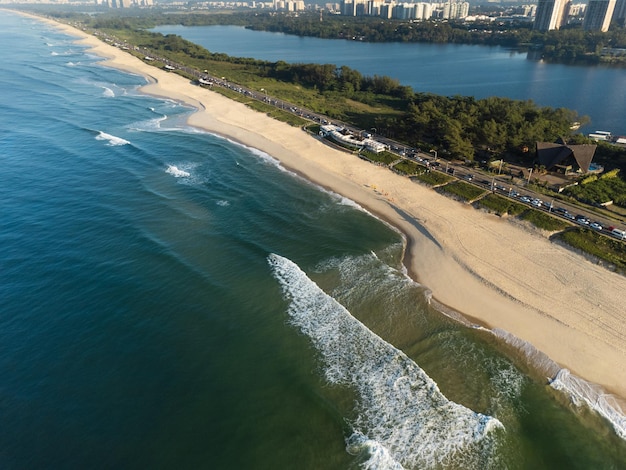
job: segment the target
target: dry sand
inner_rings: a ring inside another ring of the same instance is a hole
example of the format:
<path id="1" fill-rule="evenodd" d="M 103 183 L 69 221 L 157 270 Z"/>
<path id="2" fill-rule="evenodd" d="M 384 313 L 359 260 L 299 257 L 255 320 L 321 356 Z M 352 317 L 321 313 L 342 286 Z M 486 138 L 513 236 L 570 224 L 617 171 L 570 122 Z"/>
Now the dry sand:
<path id="1" fill-rule="evenodd" d="M 353 200 L 400 230 L 407 237 L 408 247 L 405 262 L 411 276 L 432 291 L 434 299 L 486 326 L 503 330 L 529 343 L 575 375 L 602 386 L 608 391 L 620 397 L 626 397 L 626 277 L 610 272 L 578 255 L 549 241 L 546 234 L 456 202 L 387 169 L 367 163 L 350 154 L 333 149 L 298 129 L 279 122 L 211 91 L 192 84 L 181 76 L 155 68 L 121 50 L 69 26 L 52 23 L 75 35 L 96 54 L 108 58 L 104 64 L 144 76 L 151 82 L 142 89 L 152 95 L 179 100 L 199 109 L 188 118 L 190 124 L 266 152 L 309 180 Z"/>

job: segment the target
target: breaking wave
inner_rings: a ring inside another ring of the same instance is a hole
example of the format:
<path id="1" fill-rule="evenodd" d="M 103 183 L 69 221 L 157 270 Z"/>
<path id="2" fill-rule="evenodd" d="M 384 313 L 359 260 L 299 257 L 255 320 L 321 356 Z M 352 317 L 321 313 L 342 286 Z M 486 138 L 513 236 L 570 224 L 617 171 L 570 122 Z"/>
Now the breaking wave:
<path id="1" fill-rule="evenodd" d="M 622 406 L 615 397 L 604 392 L 602 388 L 573 375 L 566 369 L 561 369 L 550 383 L 551 387 L 567 394 L 578 407 L 585 404 L 609 421 L 620 438 L 626 439 L 626 413 Z"/>
<path id="2" fill-rule="evenodd" d="M 494 430 L 504 428 L 497 419 L 473 411 L 449 400 L 442 394 L 437 385 L 418 365 L 402 352 L 370 331 L 333 298 L 320 289 L 294 262 L 275 254 L 269 254 L 268 261 L 285 297 L 290 303 L 288 311 L 292 324 L 308 336 L 321 356 L 325 378 L 329 383 L 348 386 L 358 393 L 356 416 L 351 422 L 352 434 L 346 441 L 348 452 L 359 457 L 363 468 L 370 469 L 429 468 L 456 463 L 465 468 L 489 468 L 495 446 Z"/>
<path id="3" fill-rule="evenodd" d="M 166 172 L 167 173 L 177 178 L 187 178 L 191 176 L 191 174 L 187 171 L 178 168 L 177 166 L 173 165 L 168 165 Z"/>
<path id="4" fill-rule="evenodd" d="M 131 143 L 128 140 L 100 131 L 98 135 L 94 138 L 97 140 L 107 141 L 109 146 L 121 146 L 126 145 Z"/>
<path id="5" fill-rule="evenodd" d="M 102 96 L 107 97 L 115 97 L 115 94 L 112 89 L 111 89 L 107 87 L 103 87 L 103 91 Z"/>

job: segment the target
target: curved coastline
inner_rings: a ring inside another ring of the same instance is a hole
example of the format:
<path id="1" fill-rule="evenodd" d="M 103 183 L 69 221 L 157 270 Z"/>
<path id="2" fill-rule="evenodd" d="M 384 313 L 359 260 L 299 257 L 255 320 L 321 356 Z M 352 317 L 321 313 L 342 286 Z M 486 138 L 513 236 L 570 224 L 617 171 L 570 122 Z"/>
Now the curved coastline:
<path id="1" fill-rule="evenodd" d="M 574 374 L 596 384 L 620 398 L 617 406 L 626 411 L 626 314 L 621 293 L 626 292 L 626 278 L 595 265 L 570 251 L 549 241 L 546 237 L 447 198 L 392 172 L 331 148 L 293 128 L 206 89 L 194 85 L 182 77 L 150 66 L 133 56 L 71 26 L 33 16 L 78 37 L 95 54 L 108 59 L 102 64 L 145 77 L 148 84 L 141 88 L 147 94 L 180 101 L 198 110 L 187 118 L 189 124 L 263 151 L 280 161 L 282 165 L 314 183 L 354 201 L 401 232 L 405 240 L 404 262 L 408 275 L 430 289 L 436 302 L 489 329 L 498 336 L 504 331 Z"/>

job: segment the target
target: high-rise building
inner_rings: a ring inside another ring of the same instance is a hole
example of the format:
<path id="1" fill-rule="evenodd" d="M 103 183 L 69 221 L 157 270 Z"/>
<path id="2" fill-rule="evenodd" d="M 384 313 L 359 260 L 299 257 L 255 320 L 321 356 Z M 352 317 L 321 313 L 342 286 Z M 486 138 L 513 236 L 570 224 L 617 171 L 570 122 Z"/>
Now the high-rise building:
<path id="1" fill-rule="evenodd" d="M 612 21 L 622 26 L 624 25 L 626 18 L 626 0 L 616 0 Z"/>
<path id="2" fill-rule="evenodd" d="M 583 22 L 583 29 L 589 31 L 600 31 L 604 32 L 608 31 L 612 16 L 615 8 L 616 0 L 590 0 L 588 4 Z"/>
<path id="3" fill-rule="evenodd" d="M 626 0 L 616 0 L 612 21 L 622 26 L 626 23 Z"/>
<path id="4" fill-rule="evenodd" d="M 535 19 L 533 28 L 536 30 L 546 31 L 558 29 L 566 23 L 569 9 L 570 1 L 566 0 L 539 0 L 537 7 Z"/>

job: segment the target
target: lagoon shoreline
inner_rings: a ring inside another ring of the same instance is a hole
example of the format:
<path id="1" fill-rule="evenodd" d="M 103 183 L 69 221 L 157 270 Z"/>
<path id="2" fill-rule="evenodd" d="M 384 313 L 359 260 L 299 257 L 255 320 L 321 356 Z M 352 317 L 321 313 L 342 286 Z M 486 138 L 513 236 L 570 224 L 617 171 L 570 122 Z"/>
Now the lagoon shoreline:
<path id="1" fill-rule="evenodd" d="M 626 290 L 626 278 L 593 263 L 565 248 L 549 241 L 548 235 L 521 223 L 509 221 L 448 198 L 407 178 L 326 145 L 301 130 L 275 120 L 210 90 L 194 85 L 181 76 L 150 66 L 139 59 L 80 30 L 62 23 L 33 16 L 75 37 L 93 53 L 104 58 L 102 64 L 144 77 L 148 83 L 140 89 L 144 93 L 181 102 L 196 109 L 188 118 L 188 124 L 264 152 L 276 159 L 286 168 L 313 183 L 352 200 L 402 233 L 405 239 L 404 263 L 409 276 L 431 291 L 436 302 L 464 316 L 468 321 L 490 329 L 503 330 L 529 344 L 575 375 L 602 387 L 617 398 L 626 411 L 626 312 L 623 294 Z"/>

